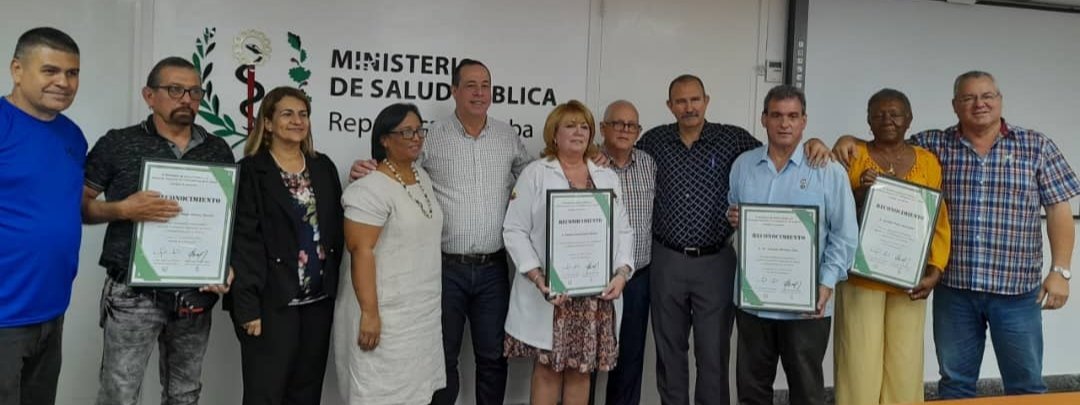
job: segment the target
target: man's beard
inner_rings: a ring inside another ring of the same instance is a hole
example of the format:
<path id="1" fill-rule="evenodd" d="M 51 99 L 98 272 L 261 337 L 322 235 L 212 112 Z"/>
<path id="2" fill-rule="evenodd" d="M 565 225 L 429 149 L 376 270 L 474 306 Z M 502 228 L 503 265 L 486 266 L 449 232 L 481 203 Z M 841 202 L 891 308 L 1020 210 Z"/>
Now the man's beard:
<path id="1" fill-rule="evenodd" d="M 195 111 L 188 107 L 181 107 L 172 111 L 169 115 L 169 122 L 172 124 L 185 125 L 189 125 L 193 124 L 195 117 Z"/>

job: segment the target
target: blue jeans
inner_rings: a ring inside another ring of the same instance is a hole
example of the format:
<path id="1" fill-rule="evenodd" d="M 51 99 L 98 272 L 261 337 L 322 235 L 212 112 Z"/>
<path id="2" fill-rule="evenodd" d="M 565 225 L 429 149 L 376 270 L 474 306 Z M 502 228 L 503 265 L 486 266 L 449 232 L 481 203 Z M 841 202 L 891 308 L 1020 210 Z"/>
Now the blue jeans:
<path id="1" fill-rule="evenodd" d="M 623 290 L 623 311 L 618 345 L 619 353 L 616 367 L 609 373 L 606 388 L 606 405 L 635 405 L 640 403 L 640 394 L 649 314 L 650 292 L 648 266 L 635 271 L 632 278 Z"/>
<path id="2" fill-rule="evenodd" d="M 36 324 L 11 327 L 0 327 L 0 405 L 50 405 L 55 403 L 58 378 L 61 366 L 61 346 L 64 316 L 62 315 L 51 320 Z"/>
<path id="3" fill-rule="evenodd" d="M 149 357 L 156 342 L 159 348 L 159 376 L 162 386 L 161 405 L 193 405 L 198 403 L 201 387 L 202 360 L 206 350 L 211 324 L 211 310 L 189 317 L 179 318 L 174 310 L 161 309 L 152 298 L 137 293 L 125 284 L 117 283 L 108 277 L 102 295 L 102 325 L 104 332 L 102 363 L 100 373 L 100 387 L 97 400 L 97 405 L 135 405 L 139 403 L 142 381 Z"/>
<path id="4" fill-rule="evenodd" d="M 1005 295 L 956 289 L 940 285 L 935 289 L 933 307 L 935 344 L 940 371 L 939 394 L 940 398 L 963 398 L 976 396 L 976 385 L 984 352 L 987 326 L 989 330 L 1006 394 L 1044 393 L 1047 389 L 1042 379 L 1043 342 L 1041 309 L 1036 300 L 1039 289 L 1019 295 Z"/>
<path id="5" fill-rule="evenodd" d="M 458 368 L 460 351 L 466 319 L 469 323 L 476 367 L 475 386 L 475 404 L 503 404 L 507 377 L 507 359 L 503 356 L 504 326 L 509 304 L 510 282 L 506 258 L 502 256 L 482 265 L 461 264 L 444 259 L 442 266 L 442 324 L 447 386 L 434 393 L 432 404 L 455 404 L 458 395 L 460 378 Z"/>

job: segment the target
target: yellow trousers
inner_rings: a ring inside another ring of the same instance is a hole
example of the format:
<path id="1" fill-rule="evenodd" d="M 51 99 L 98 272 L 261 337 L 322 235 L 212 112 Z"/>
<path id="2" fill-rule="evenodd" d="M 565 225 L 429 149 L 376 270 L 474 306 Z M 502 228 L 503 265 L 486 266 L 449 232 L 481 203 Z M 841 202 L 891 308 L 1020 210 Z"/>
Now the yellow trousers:
<path id="1" fill-rule="evenodd" d="M 926 300 L 913 301 L 906 295 L 886 292 L 840 283 L 837 287 L 836 300 L 834 346 L 836 405 L 894 404 L 899 403 L 924 402 L 924 340 Z"/>

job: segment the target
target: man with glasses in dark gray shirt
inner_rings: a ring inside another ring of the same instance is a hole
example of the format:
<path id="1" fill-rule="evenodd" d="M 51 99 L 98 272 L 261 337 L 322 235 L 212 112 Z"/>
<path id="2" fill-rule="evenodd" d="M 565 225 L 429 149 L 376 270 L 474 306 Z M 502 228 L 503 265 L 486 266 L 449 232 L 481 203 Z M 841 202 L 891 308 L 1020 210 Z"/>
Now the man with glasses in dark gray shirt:
<path id="1" fill-rule="evenodd" d="M 108 222 L 100 263 L 108 273 L 101 299 L 101 325 L 104 330 L 104 344 L 97 405 L 134 405 L 140 402 L 141 385 L 149 356 L 154 346 L 158 344 L 163 405 L 198 404 L 201 388 L 201 368 L 210 332 L 212 308 L 220 294 L 227 292 L 228 285 L 205 286 L 199 289 L 132 288 L 124 282 L 129 267 L 134 222 L 166 222 L 180 213 L 179 205 L 153 191 L 138 191 L 142 158 L 155 158 L 221 163 L 234 163 L 234 156 L 226 142 L 194 124 L 199 101 L 204 94 L 198 73 L 189 61 L 177 57 L 171 57 L 158 62 L 150 73 L 141 95 L 154 113 L 142 123 L 126 128 L 110 131 L 97 142 L 87 156 L 83 202 L 83 221 L 88 224 Z M 106 194 L 104 201 L 96 198 L 102 193 Z"/>

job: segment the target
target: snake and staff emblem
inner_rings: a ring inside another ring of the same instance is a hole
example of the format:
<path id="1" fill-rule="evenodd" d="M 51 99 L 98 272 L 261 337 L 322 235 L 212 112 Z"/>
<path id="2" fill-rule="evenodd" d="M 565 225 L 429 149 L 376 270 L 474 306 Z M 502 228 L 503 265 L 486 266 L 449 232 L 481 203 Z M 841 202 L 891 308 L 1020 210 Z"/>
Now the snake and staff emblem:
<path id="1" fill-rule="evenodd" d="M 256 79 L 256 67 L 264 64 L 269 60 L 272 48 L 269 39 L 266 34 L 256 30 L 246 30 L 235 36 L 233 49 L 234 57 L 240 65 L 235 72 L 235 76 L 247 86 L 247 97 L 240 105 L 240 110 L 247 118 L 247 128 L 248 132 L 253 127 L 254 113 L 254 104 L 261 100 L 265 93 L 265 89 Z"/>

